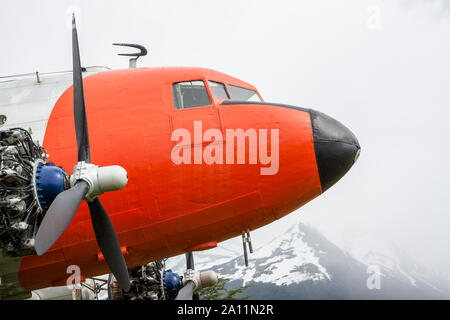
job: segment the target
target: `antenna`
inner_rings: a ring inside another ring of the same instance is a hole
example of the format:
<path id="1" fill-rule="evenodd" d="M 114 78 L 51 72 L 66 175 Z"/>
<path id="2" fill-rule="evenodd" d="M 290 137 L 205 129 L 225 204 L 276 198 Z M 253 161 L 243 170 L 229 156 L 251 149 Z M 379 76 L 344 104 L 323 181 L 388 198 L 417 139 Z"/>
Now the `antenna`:
<path id="1" fill-rule="evenodd" d="M 122 56 L 129 56 L 134 57 L 129 59 L 129 68 L 136 68 L 136 62 L 139 57 L 147 55 L 147 50 L 144 46 L 136 44 L 120 43 L 113 43 L 113 45 L 120 46 L 130 47 L 139 49 L 140 51 L 141 52 L 131 53 L 120 53 L 117 55 Z"/>

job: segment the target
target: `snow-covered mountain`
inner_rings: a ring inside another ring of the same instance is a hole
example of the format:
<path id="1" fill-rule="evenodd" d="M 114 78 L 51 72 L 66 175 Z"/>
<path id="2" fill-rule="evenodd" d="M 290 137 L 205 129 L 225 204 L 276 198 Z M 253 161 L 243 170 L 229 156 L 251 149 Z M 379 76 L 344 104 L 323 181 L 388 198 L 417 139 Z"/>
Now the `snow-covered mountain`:
<path id="1" fill-rule="evenodd" d="M 412 286 L 420 288 L 424 286 L 432 288 L 444 295 L 448 295 L 450 291 L 450 280 L 448 275 L 426 267 L 409 256 L 409 255 L 394 244 L 386 240 L 383 246 L 386 250 L 373 249 L 369 250 L 360 256 L 354 253 L 355 258 L 367 265 L 375 265 L 380 266 L 381 272 L 383 274 L 394 275 L 398 278 L 409 282 Z"/>
<path id="2" fill-rule="evenodd" d="M 317 231 L 299 222 L 249 255 L 249 266 L 245 267 L 242 253 L 221 247 L 211 250 L 195 253 L 195 263 L 198 270 L 212 269 L 222 277 L 231 279 L 230 289 L 244 284 L 251 285 L 243 294 L 254 299 L 446 299 L 450 298 L 450 281 L 442 275 L 426 270 L 397 248 L 387 255 L 374 251 L 370 251 L 355 258 L 329 241 Z M 185 265 L 184 255 L 168 259 L 167 266 L 179 272 L 183 272 Z M 380 272 L 379 289 L 367 284 L 377 276 Z"/>
<path id="3" fill-rule="evenodd" d="M 319 248 L 317 243 L 309 243 L 305 240 L 305 231 L 298 225 L 291 228 L 285 233 L 274 239 L 266 245 L 257 249 L 254 253 L 249 256 L 249 265 L 247 268 L 243 262 L 243 257 L 239 257 L 223 265 L 216 266 L 215 268 L 223 277 L 235 280 L 243 279 L 244 284 L 251 282 L 272 283 L 279 286 L 284 285 L 297 284 L 309 280 L 313 281 L 322 280 L 331 280 L 331 276 L 326 269 L 320 262 L 320 256 L 325 253 Z"/>

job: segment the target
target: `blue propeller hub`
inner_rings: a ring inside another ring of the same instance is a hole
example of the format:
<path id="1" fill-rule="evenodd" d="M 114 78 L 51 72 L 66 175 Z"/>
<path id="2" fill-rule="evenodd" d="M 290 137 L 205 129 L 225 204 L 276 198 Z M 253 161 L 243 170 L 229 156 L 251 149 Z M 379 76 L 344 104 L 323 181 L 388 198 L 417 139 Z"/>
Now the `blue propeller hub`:
<path id="1" fill-rule="evenodd" d="M 48 209 L 50 205 L 59 193 L 63 192 L 65 189 L 66 176 L 64 170 L 60 167 L 55 166 L 52 162 L 47 163 L 39 163 L 36 169 L 35 180 L 36 190 L 39 202 L 41 206 L 44 210 Z"/>
<path id="2" fill-rule="evenodd" d="M 180 288 L 180 276 L 169 269 L 170 270 L 165 270 L 163 273 L 163 286 L 165 294 L 169 296 L 173 296 L 177 294 Z"/>

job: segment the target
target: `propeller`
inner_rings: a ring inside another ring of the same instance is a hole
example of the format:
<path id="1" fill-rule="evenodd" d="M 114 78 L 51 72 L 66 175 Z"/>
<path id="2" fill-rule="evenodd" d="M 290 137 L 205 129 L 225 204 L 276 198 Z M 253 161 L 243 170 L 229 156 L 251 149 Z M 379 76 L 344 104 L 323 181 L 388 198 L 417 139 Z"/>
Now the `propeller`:
<path id="1" fill-rule="evenodd" d="M 75 18 L 73 14 L 72 21 L 73 80 L 74 110 L 74 116 L 78 156 L 78 162 L 70 179 L 71 187 L 58 195 L 51 204 L 42 221 L 35 239 L 35 250 L 39 256 L 43 254 L 55 243 L 71 222 L 83 199 L 87 201 L 97 242 L 108 266 L 125 291 L 129 291 L 130 283 L 128 271 L 117 236 L 109 217 L 98 196 L 104 192 L 118 190 L 124 187 L 128 180 L 127 172 L 119 166 L 99 167 L 91 164 L 89 139 L 81 67 Z"/>
<path id="2" fill-rule="evenodd" d="M 194 292 L 196 288 L 196 284 L 193 280 L 189 279 L 190 280 L 187 280 L 185 284 L 179 291 L 177 296 L 174 300 L 193 300 Z M 188 251 L 185 255 L 186 259 L 187 270 L 186 275 L 186 279 L 191 274 L 190 272 L 194 270 L 194 264 L 193 253 Z"/>
<path id="3" fill-rule="evenodd" d="M 194 260 L 192 251 L 185 254 L 186 260 L 187 270 L 184 276 L 183 282 L 184 286 L 179 290 L 175 300 L 199 300 L 199 294 L 194 291 L 198 290 L 215 285 L 218 281 L 218 276 L 214 271 L 210 271 L 196 272 L 194 269 Z"/>

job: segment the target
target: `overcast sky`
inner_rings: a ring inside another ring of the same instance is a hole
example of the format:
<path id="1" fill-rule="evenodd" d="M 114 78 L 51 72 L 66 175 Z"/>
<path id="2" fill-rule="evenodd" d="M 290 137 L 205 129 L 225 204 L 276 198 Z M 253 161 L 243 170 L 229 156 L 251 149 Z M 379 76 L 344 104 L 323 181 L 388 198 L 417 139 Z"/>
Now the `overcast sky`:
<path id="1" fill-rule="evenodd" d="M 265 240 L 268 230 L 275 235 L 294 222 L 303 221 L 315 227 L 336 243 L 350 250 L 358 246 L 369 246 L 363 237 L 378 240 L 390 239 L 429 266 L 450 267 L 449 247 L 450 239 L 449 191 L 450 183 L 449 155 L 450 99 L 450 1 L 428 0 L 370 0 L 246 1 L 240 0 L 208 1 L 38 1 L 2 0 L 0 7 L 0 75 L 67 70 L 71 69 L 70 11 L 76 10 L 78 21 L 82 65 L 105 65 L 115 69 L 127 67 L 127 59 L 116 55 L 125 49 L 111 46 L 112 42 L 130 42 L 145 45 L 150 54 L 138 61 L 138 66 L 184 65 L 209 67 L 235 76 L 256 86 L 265 100 L 313 108 L 331 115 L 349 127 L 357 136 L 362 147 L 361 157 L 350 172 L 334 187 L 296 212 L 252 234 L 255 246 Z M 231 245 L 241 245 L 238 238 Z"/>

